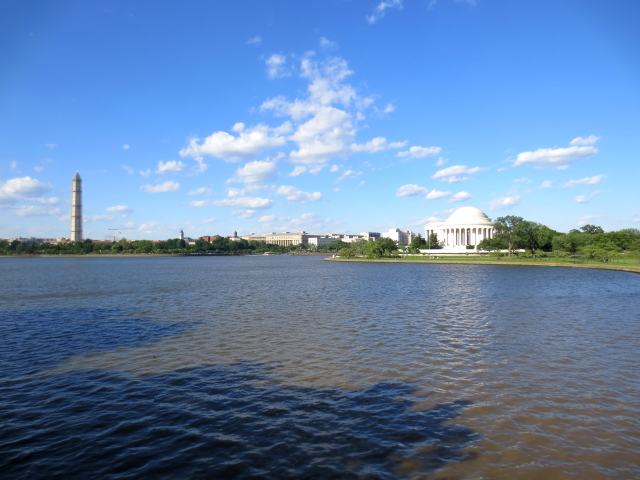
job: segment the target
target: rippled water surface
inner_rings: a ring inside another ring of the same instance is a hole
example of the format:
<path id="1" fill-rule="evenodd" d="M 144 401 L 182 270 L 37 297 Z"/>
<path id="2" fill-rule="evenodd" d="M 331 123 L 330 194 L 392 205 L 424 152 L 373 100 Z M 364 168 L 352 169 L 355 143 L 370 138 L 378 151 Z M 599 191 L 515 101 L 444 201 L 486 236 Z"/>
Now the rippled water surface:
<path id="1" fill-rule="evenodd" d="M 75 478 L 357 478 L 493 479 L 640 478 L 640 275 L 609 271 L 505 266 L 325 263 L 321 257 L 257 257 L 0 259 L 0 477 L 4 479 Z"/>

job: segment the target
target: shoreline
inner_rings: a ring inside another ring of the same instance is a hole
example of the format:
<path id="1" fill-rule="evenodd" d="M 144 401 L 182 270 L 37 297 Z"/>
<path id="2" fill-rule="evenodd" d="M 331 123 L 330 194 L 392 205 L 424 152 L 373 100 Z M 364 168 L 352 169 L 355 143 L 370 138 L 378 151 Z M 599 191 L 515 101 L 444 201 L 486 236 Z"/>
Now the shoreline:
<path id="1" fill-rule="evenodd" d="M 0 258 L 119 258 L 142 257 L 142 258 L 165 257 L 230 257 L 253 256 L 263 256 L 263 253 L 255 254 L 247 254 L 241 253 L 237 254 L 221 253 L 189 254 L 130 254 L 61 254 L 57 255 L 39 254 L 7 255 L 0 255 Z M 290 253 L 270 253 L 270 255 L 281 255 L 304 256 L 318 255 L 323 256 L 329 256 L 333 253 Z"/>
<path id="2" fill-rule="evenodd" d="M 607 270 L 619 271 L 640 274 L 640 265 L 636 266 L 625 265 L 597 264 L 580 264 L 565 262 L 535 262 L 501 261 L 483 260 L 479 261 L 469 260 L 448 260 L 414 259 L 410 260 L 394 258 L 382 258 L 376 259 L 354 258 L 350 259 L 330 257 L 325 259 L 325 261 L 345 262 L 380 263 L 396 263 L 413 264 L 417 263 L 424 264 L 458 264 L 481 265 L 500 265 L 505 266 L 509 265 L 520 266 L 559 267 Z"/>

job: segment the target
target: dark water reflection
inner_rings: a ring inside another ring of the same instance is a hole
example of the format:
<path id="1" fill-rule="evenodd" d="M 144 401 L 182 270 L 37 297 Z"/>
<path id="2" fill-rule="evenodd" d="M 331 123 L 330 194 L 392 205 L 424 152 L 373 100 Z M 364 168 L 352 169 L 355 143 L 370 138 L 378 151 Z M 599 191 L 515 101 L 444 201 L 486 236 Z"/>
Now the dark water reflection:
<path id="1" fill-rule="evenodd" d="M 0 477 L 6 478 L 453 478 L 640 478 L 640 276 L 617 272 L 515 267 L 327 263 L 316 257 L 296 258 L 280 256 L 254 258 L 0 259 Z"/>

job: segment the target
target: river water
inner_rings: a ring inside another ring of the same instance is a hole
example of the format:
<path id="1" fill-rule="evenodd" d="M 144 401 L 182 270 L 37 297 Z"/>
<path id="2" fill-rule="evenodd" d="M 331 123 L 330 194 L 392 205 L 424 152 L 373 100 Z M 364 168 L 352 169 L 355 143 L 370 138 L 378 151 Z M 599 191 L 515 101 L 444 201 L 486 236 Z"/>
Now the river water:
<path id="1" fill-rule="evenodd" d="M 4 479 L 164 478 L 561 479 L 640 478 L 640 275 L 614 271 L 486 265 L 370 264 L 326 262 L 319 256 L 257 256 L 249 257 L 73 258 L 0 259 L 0 477 Z"/>

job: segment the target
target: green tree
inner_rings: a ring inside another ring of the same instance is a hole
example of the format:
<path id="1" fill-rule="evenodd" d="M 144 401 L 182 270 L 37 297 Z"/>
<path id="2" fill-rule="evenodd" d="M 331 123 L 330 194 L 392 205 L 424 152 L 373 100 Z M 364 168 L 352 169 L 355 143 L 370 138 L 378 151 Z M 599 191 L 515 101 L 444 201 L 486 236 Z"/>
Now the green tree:
<path id="1" fill-rule="evenodd" d="M 415 236 L 409 246 L 409 251 L 412 253 L 418 253 L 419 249 L 423 249 L 427 247 L 427 243 L 425 239 L 419 234 L 416 237 Z"/>
<path id="2" fill-rule="evenodd" d="M 338 253 L 342 257 L 347 257 L 347 259 L 352 258 L 350 257 L 354 256 L 354 252 L 352 248 L 341 248 Z"/>
<path id="3" fill-rule="evenodd" d="M 437 233 L 433 232 L 434 233 L 431 233 L 426 241 L 427 245 L 427 248 L 432 249 L 437 249 L 441 248 Z"/>
<path id="4" fill-rule="evenodd" d="M 508 258 L 511 258 L 513 249 L 521 242 L 521 233 L 522 224 L 524 221 L 522 217 L 514 216 L 497 217 L 494 227 L 496 233 L 495 237 L 502 240 L 506 243 L 508 252 Z"/>
<path id="5" fill-rule="evenodd" d="M 596 226 L 588 224 L 581 227 L 580 228 L 581 231 L 588 234 L 592 235 L 597 234 L 604 233 L 604 231 L 600 226 Z"/>

